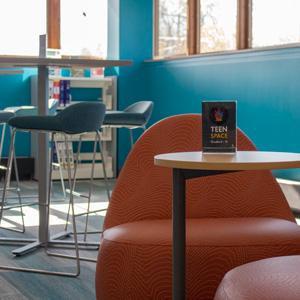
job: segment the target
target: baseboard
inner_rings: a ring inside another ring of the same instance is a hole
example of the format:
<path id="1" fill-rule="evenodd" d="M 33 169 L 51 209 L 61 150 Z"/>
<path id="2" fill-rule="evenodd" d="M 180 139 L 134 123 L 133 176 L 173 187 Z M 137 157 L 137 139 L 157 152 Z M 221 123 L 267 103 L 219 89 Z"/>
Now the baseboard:
<path id="1" fill-rule="evenodd" d="M 18 157 L 17 159 L 17 163 L 19 175 L 20 180 L 30 180 L 33 178 L 34 174 L 34 158 L 30 157 Z M 3 158 L 1 161 L 1 165 L 6 166 L 7 166 L 7 158 Z M 0 170 L 0 179 L 4 178 L 5 174 L 5 170 Z M 12 169 L 12 180 L 15 180 L 15 175 L 14 166 Z"/>

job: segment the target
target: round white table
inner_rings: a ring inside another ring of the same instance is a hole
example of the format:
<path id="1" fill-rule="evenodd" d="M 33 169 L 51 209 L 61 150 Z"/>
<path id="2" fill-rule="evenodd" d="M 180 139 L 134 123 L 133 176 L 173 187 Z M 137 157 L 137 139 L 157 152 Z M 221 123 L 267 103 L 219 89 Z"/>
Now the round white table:
<path id="1" fill-rule="evenodd" d="M 295 153 L 275 152 L 245 151 L 238 151 L 235 153 L 226 153 L 222 154 L 218 153 L 188 152 L 159 154 L 154 157 L 154 164 L 158 166 L 167 167 L 173 169 L 173 264 L 173 277 L 172 288 L 174 300 L 181 300 L 185 299 L 185 242 L 186 238 L 185 219 L 185 180 L 194 178 L 247 170 L 268 170 L 277 169 L 300 168 L 300 154 Z"/>

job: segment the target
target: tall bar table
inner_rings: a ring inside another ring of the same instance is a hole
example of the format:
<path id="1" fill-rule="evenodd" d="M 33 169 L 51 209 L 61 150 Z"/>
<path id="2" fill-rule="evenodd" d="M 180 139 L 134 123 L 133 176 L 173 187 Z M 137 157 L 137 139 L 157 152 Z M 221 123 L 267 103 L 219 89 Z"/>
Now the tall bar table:
<path id="1" fill-rule="evenodd" d="M 247 170 L 266 170 L 277 169 L 300 168 L 300 154 L 296 153 L 272 152 L 248 151 L 238 151 L 234 154 L 204 154 L 201 152 L 191 152 L 171 153 L 161 154 L 154 157 L 154 164 L 158 166 L 173 168 L 173 213 L 172 217 L 173 221 L 173 262 L 172 281 L 173 300 L 185 300 L 185 245 L 186 241 L 185 214 L 185 184 L 186 180 L 194 178 Z"/>
<path id="2" fill-rule="evenodd" d="M 59 67 L 63 68 L 78 67 L 84 68 L 89 67 L 114 67 L 129 66 L 132 62 L 128 60 L 113 60 L 69 58 L 47 58 L 35 56 L 6 56 L 0 55 L 0 68 L 37 68 L 38 74 L 38 111 L 39 115 L 48 115 L 48 67 Z M 48 135 L 45 133 L 39 133 L 38 138 L 38 153 L 39 167 L 38 172 L 39 176 L 38 180 L 39 184 L 38 192 L 39 206 L 39 220 L 38 239 L 17 239 L 0 237 L 0 243 L 17 244 L 27 244 L 19 249 L 12 250 L 14 255 L 22 255 L 41 247 L 45 246 L 46 244 L 50 245 L 53 243 L 70 244 L 73 242 L 63 241 L 58 241 L 58 239 L 66 235 L 66 231 L 62 233 L 50 238 L 46 218 L 48 213 L 47 208 L 47 198 L 49 190 L 49 144 Z M 1 266 L 1 269 L 14 270 L 18 270 L 18 268 Z M 42 273 L 44 273 L 33 269 L 23 270 L 24 271 Z M 88 244 L 94 245 L 97 243 L 80 243 L 88 246 Z"/>

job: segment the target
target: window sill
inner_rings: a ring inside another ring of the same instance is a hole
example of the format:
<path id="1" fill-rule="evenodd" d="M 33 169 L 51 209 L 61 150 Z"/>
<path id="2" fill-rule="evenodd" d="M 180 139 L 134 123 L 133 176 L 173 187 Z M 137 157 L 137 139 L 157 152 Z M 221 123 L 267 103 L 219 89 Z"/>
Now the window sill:
<path id="1" fill-rule="evenodd" d="M 288 49 L 299 48 L 300 50 L 300 43 L 295 43 L 293 44 L 277 46 L 269 46 L 256 48 L 252 48 L 240 50 L 234 50 L 218 52 L 214 52 L 206 53 L 191 55 L 173 56 L 171 57 L 157 58 L 150 59 L 143 61 L 146 63 L 165 62 L 182 60 L 186 60 L 198 58 L 203 58 L 216 57 L 232 55 L 256 53 L 268 51 L 279 50 Z"/>

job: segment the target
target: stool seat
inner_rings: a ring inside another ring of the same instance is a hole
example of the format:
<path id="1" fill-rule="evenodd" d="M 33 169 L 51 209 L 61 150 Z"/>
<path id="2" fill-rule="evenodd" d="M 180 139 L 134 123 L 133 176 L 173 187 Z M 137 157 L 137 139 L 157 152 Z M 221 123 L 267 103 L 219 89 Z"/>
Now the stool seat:
<path id="1" fill-rule="evenodd" d="M 12 112 L 4 111 L 0 111 L 0 123 L 7 123 L 9 119 L 15 116 L 16 115 Z"/>
<path id="2" fill-rule="evenodd" d="M 269 258 L 245 264 L 233 269 L 226 274 L 218 288 L 214 300 L 284 300 L 300 300 L 300 278 L 299 274 L 300 266 L 300 255 L 297 256 L 289 256 Z"/>
<path id="3" fill-rule="evenodd" d="M 104 120 L 103 125 L 111 125 L 122 126 L 122 127 L 127 125 L 130 126 L 143 126 L 145 123 L 145 119 L 143 115 L 139 113 L 133 113 L 122 111 L 106 111 L 106 114 Z"/>
<path id="4" fill-rule="evenodd" d="M 55 116 L 18 116 L 13 118 L 7 123 L 11 126 L 21 130 L 34 130 L 53 131 L 63 131 L 63 129 L 62 125 L 59 121 Z"/>
<path id="5" fill-rule="evenodd" d="M 113 110 L 115 111 L 107 111 L 105 117 L 103 124 L 108 125 L 124 127 L 129 126 L 138 126 L 138 127 L 146 125 L 151 115 L 153 107 L 153 101 L 139 101 L 129 106 L 123 111 Z"/>
<path id="6" fill-rule="evenodd" d="M 10 119 L 8 123 L 11 126 L 19 130 L 37 130 L 57 132 L 63 132 L 69 134 L 77 134 L 87 132 L 91 132 L 96 131 L 100 129 L 100 124 L 102 123 L 105 110 L 105 105 L 100 105 L 96 102 L 82 102 L 70 106 L 56 115 L 54 116 L 17 116 Z M 86 122 L 82 122 L 83 119 Z"/>

